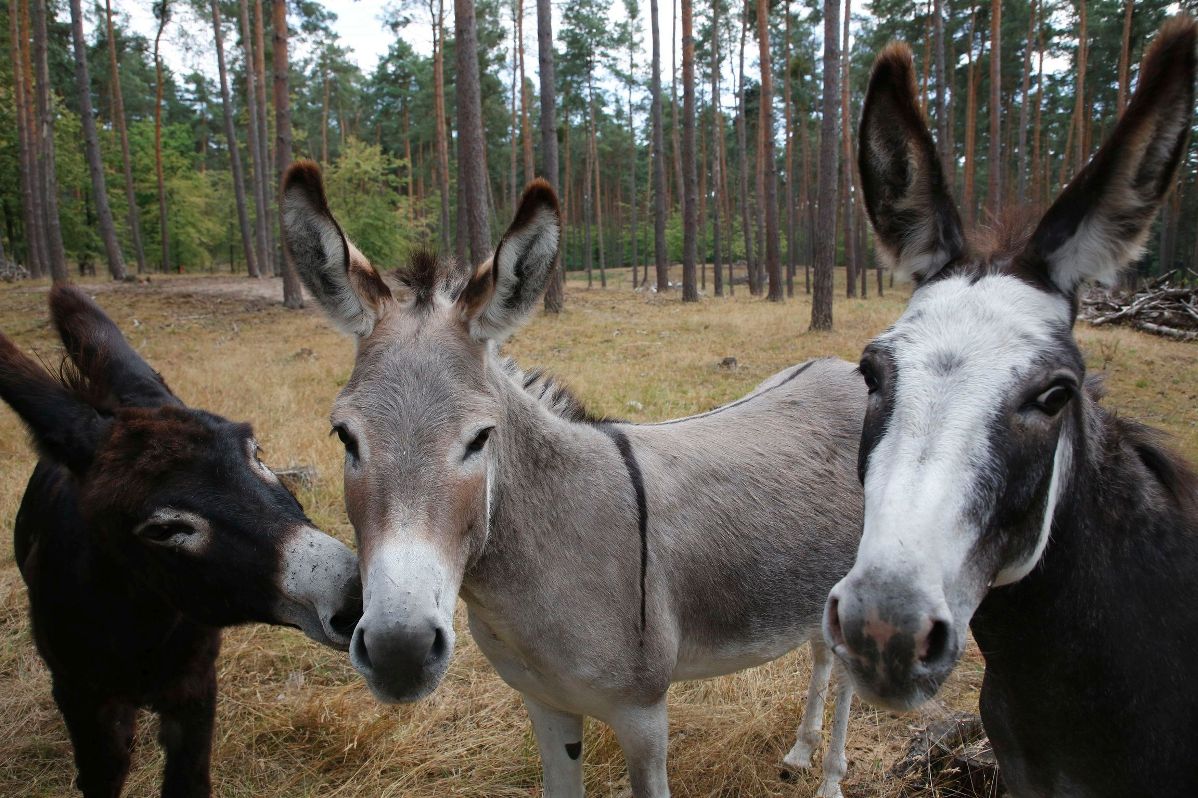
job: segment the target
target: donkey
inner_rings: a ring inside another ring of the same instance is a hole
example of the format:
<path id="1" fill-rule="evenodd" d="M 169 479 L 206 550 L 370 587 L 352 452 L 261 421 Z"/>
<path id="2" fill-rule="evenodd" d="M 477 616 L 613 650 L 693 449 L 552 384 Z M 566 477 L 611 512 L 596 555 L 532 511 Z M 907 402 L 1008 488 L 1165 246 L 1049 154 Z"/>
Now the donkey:
<path id="1" fill-rule="evenodd" d="M 859 367 L 870 393 L 858 457 L 865 494 L 864 530 L 856 563 L 827 599 L 826 638 L 868 700 L 903 709 L 933 696 L 960 656 L 968 622 L 986 660 L 980 710 L 1008 787 L 1018 796 L 1198 796 L 1198 689 L 1191 682 L 1198 637 L 1198 481 L 1189 467 L 1162 446 L 1156 433 L 1104 410 L 1085 382 L 1085 364 L 1072 333 L 1082 281 L 1108 281 L 1138 255 L 1185 152 L 1194 99 L 1196 25 L 1181 17 L 1165 24 L 1146 56 L 1135 95 L 1107 141 L 1046 212 L 1032 232 L 1005 248 L 989 249 L 968 242 L 919 107 L 910 50 L 891 44 L 874 65 L 861 122 L 859 164 L 869 216 L 896 269 L 918 282 L 907 310 L 892 328 L 866 346 Z"/>
<path id="2" fill-rule="evenodd" d="M 381 701 L 416 701 L 437 687 L 453 654 L 455 598 L 466 600 L 472 636 L 503 679 L 522 694 L 538 741 L 547 796 L 582 796 L 582 735 L 584 715 L 611 725 L 627 758 L 634 795 L 666 796 L 667 690 L 672 681 L 717 676 L 763 663 L 811 640 L 815 663 L 807 710 L 787 764 L 806 768 L 818 743 L 832 658 L 819 635 L 826 591 L 850 568 L 859 534 L 861 497 L 853 466 L 866 394 L 850 364 L 832 360 L 810 361 L 774 376 L 739 401 L 700 415 L 658 424 L 626 424 L 593 418 L 563 386 L 536 371 L 525 376 L 497 355 L 498 346 L 531 316 L 557 258 L 561 224 L 556 197 L 545 181 L 533 181 L 492 258 L 472 271 L 419 254 L 394 290 L 347 240 L 327 207 L 319 169 L 306 161 L 293 166 L 284 180 L 284 241 L 301 277 L 335 323 L 357 339 L 356 364 L 331 413 L 332 428 L 344 444 L 346 504 L 359 541 L 365 609 L 351 645 L 351 659 Z M 851 689 L 843 679 L 820 795 L 839 795 Z"/>
<path id="3" fill-rule="evenodd" d="M 34 641 L 52 676 L 54 698 L 65 720 L 74 748 L 78 787 L 87 798 L 118 797 L 128 771 L 138 708 L 150 708 L 160 716 L 160 740 L 166 755 L 162 795 L 171 798 L 201 798 L 210 792 L 209 765 L 217 690 L 215 668 L 221 627 L 253 621 L 295 626 L 322 644 L 346 649 L 361 609 L 356 557 L 346 546 L 313 528 L 296 499 L 261 461 L 251 428 L 184 405 L 125 341 L 112 321 L 79 289 L 57 285 L 50 293 L 50 311 L 71 362 L 63 365 L 63 378 L 54 378 L 0 334 L 0 397 L 15 410 L 29 430 L 41 456 L 23 498 L 15 522 L 15 558 L 28 588 Z"/>

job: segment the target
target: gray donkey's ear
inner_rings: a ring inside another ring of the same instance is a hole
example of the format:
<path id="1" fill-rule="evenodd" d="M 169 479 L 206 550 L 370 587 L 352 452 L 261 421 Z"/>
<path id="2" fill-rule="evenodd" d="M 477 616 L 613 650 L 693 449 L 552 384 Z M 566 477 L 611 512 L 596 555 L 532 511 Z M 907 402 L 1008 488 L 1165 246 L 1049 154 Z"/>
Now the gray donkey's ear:
<path id="1" fill-rule="evenodd" d="M 305 285 L 337 326 L 348 333 L 363 337 L 371 333 L 392 294 L 381 277 L 369 262 L 348 240 L 329 210 L 318 165 L 310 161 L 298 161 L 288 169 L 283 182 L 283 239 L 287 252 Z"/>
<path id="2" fill-rule="evenodd" d="M 458 303 L 474 337 L 483 340 L 503 341 L 530 317 L 549 280 L 557 261 L 561 231 L 560 211 L 555 193 L 544 179 L 536 179 L 526 188 L 513 222 L 502 238 L 491 259 L 479 266 L 459 298 Z"/>

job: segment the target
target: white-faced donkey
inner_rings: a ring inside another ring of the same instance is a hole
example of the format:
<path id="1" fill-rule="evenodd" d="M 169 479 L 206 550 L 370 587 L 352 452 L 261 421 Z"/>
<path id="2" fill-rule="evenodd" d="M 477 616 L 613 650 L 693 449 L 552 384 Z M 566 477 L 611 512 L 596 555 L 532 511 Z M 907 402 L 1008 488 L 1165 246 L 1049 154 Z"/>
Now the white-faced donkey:
<path id="1" fill-rule="evenodd" d="M 351 645 L 351 660 L 383 701 L 414 701 L 436 688 L 453 654 L 455 599 L 466 600 L 472 636 L 505 681 L 521 693 L 533 723 L 549 796 L 581 796 L 583 718 L 594 717 L 612 726 L 627 760 L 635 796 L 667 796 L 667 690 L 672 681 L 718 676 L 770 661 L 810 640 L 814 667 L 806 712 L 787 764 L 806 768 L 819 741 L 832 658 L 820 639 L 820 622 L 827 591 L 849 570 L 859 536 L 862 496 L 856 473 L 856 452 L 866 393 L 854 366 L 837 360 L 814 360 L 779 373 L 736 402 L 699 415 L 658 424 L 626 424 L 591 418 L 563 386 L 537 372 L 524 374 L 498 354 L 498 345 L 533 314 L 558 254 L 560 222 L 556 197 L 545 182 L 533 182 L 492 259 L 473 269 L 419 255 L 393 290 L 349 242 L 328 210 L 316 165 L 294 165 L 284 181 L 285 244 L 306 284 L 335 322 L 357 339 L 356 363 L 331 412 L 332 428 L 345 444 L 345 502 L 360 545 L 365 605 Z M 851 690 L 842 679 L 820 795 L 838 795 Z"/>

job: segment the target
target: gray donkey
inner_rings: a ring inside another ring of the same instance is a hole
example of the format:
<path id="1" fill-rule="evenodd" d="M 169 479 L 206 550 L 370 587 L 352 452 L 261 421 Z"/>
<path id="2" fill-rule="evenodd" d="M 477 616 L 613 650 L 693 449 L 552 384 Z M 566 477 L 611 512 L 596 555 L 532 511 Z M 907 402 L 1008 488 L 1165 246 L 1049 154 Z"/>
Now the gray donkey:
<path id="1" fill-rule="evenodd" d="M 824 598 L 853 563 L 863 512 L 855 460 L 867 393 L 854 366 L 837 360 L 816 360 L 785 370 L 736 402 L 699 415 L 658 424 L 624 424 L 592 418 L 563 387 L 538 373 L 525 375 L 498 355 L 497 346 L 532 315 L 558 254 L 560 220 L 556 196 L 543 180 L 532 183 L 492 259 L 472 271 L 419 255 L 394 291 L 345 237 L 328 209 L 318 167 L 299 162 L 285 176 L 285 245 L 306 285 L 336 323 L 357 338 L 356 364 L 331 413 L 332 428 L 345 445 L 345 503 L 359 541 L 365 612 L 351 643 L 351 659 L 381 701 L 414 701 L 430 693 L 443 677 L 454 648 L 453 614 L 459 593 L 468 605 L 470 633 L 504 680 L 522 694 L 538 741 L 547 796 L 582 796 L 582 718 L 595 717 L 612 726 L 626 757 L 635 796 L 667 796 L 667 689 L 673 681 L 713 677 L 765 663 L 810 640 L 815 660 L 806 713 L 786 764 L 806 768 L 819 741 L 832 658 L 819 637 Z M 820 796 L 839 796 L 851 686 L 842 678 Z"/>

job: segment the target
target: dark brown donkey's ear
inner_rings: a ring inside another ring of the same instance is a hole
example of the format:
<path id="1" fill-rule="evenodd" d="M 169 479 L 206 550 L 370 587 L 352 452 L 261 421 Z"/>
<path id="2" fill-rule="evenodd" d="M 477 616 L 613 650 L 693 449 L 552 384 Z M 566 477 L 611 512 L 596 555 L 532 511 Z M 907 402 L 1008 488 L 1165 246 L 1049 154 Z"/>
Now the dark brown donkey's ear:
<path id="1" fill-rule="evenodd" d="M 1041 220 L 1021 260 L 1024 268 L 1037 273 L 1070 297 L 1084 280 L 1111 283 L 1120 270 L 1141 254 L 1153 220 L 1171 186 L 1185 153 L 1194 107 L 1196 24 L 1192 18 L 1182 16 L 1166 21 L 1150 47 L 1141 68 L 1137 88 L 1113 132 L 1083 170 L 1069 184 Z"/>
<path id="2" fill-rule="evenodd" d="M 96 393 L 105 395 L 107 402 L 115 406 L 157 407 L 168 404 L 181 404 L 157 372 L 133 350 L 115 324 L 93 300 L 79 288 L 64 284 L 57 284 L 51 289 L 49 303 L 51 316 L 68 356 L 79 372 L 92 386 Z"/>
<path id="3" fill-rule="evenodd" d="M 960 216 L 946 184 L 933 139 L 920 110 L 911 52 L 905 44 L 891 43 L 877 57 L 871 75 L 860 122 L 858 160 L 866 209 L 877 236 L 880 250 L 900 277 L 924 281 L 964 254 L 965 245 Z"/>
<path id="4" fill-rule="evenodd" d="M 392 294 L 381 277 L 365 257 L 348 241 L 328 207 L 319 166 L 312 161 L 298 161 L 288 169 L 283 182 L 283 238 L 287 252 L 304 284 L 334 322 L 347 333 L 365 337 L 371 333 Z"/>
<path id="5" fill-rule="evenodd" d="M 557 260 L 561 229 L 560 211 L 555 193 L 546 181 L 537 178 L 526 188 L 514 219 L 489 261 L 479 266 L 459 298 L 458 304 L 474 338 L 501 341 L 509 336 L 530 317 L 546 286 Z"/>

